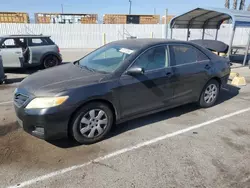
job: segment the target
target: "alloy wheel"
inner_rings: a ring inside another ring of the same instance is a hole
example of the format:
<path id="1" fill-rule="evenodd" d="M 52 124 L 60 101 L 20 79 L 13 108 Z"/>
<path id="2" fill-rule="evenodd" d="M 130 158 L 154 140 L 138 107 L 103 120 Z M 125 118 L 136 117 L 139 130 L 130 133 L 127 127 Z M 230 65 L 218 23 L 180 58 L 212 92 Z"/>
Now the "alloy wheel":
<path id="1" fill-rule="evenodd" d="M 56 57 L 52 56 L 49 56 L 51 57 L 46 58 L 44 62 L 44 67 L 47 68 L 53 67 L 57 65 L 58 63 L 58 61 Z"/>
<path id="2" fill-rule="evenodd" d="M 214 99 L 215 101 L 218 93 L 218 89 L 216 85 L 215 84 L 211 84 L 209 85 L 208 86 L 205 91 L 204 97 L 204 101 L 208 104 L 214 102 Z"/>
<path id="3" fill-rule="evenodd" d="M 82 118 L 80 122 L 80 132 L 84 137 L 89 138 L 94 138 L 102 134 L 106 128 L 108 124 L 108 119 L 107 115 L 103 110 L 99 109 L 91 109 L 93 110 L 89 110 Z"/>

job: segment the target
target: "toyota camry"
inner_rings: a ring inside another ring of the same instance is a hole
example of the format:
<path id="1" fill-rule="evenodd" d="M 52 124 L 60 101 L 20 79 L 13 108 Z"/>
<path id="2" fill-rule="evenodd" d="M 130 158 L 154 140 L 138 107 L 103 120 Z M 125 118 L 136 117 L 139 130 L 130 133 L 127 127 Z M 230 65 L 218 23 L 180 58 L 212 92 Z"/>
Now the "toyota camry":
<path id="1" fill-rule="evenodd" d="M 230 64 L 227 58 L 220 57 L 203 47 L 191 42 L 178 41 L 161 39 L 136 39 L 128 40 L 116 41 L 103 46 L 75 62 L 44 70 L 34 74 L 24 79 L 14 93 L 14 104 L 18 122 L 22 126 L 25 131 L 36 137 L 47 140 L 57 139 L 65 137 L 70 137 L 82 144 L 91 144 L 102 140 L 109 132 L 112 126 L 131 119 L 161 111 L 189 103 L 196 103 L 201 107 L 207 108 L 213 106 L 216 102 L 220 93 L 220 88 L 227 83 L 230 72 Z"/>

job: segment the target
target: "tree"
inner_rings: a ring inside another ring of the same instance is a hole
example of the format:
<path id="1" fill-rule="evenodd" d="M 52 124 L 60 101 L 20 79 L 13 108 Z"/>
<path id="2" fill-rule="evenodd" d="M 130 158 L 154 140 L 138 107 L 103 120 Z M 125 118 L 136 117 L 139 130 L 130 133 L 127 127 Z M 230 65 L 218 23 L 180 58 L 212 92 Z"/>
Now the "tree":
<path id="1" fill-rule="evenodd" d="M 240 3 L 239 10 L 244 10 L 245 6 L 245 0 L 241 0 Z"/>
<path id="2" fill-rule="evenodd" d="M 234 0 L 233 3 L 233 9 L 236 10 L 237 10 L 237 8 L 238 0 Z"/>
<path id="3" fill-rule="evenodd" d="M 225 8 L 228 8 L 229 10 L 230 6 L 230 0 L 225 0 Z"/>

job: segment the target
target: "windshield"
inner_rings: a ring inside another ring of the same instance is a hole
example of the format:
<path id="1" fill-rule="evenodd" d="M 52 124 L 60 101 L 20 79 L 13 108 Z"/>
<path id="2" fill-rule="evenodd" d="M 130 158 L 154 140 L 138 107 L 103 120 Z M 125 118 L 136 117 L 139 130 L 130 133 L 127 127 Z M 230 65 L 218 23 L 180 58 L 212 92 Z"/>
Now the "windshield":
<path id="1" fill-rule="evenodd" d="M 133 52 L 134 54 L 135 49 L 128 48 L 124 46 L 115 44 L 117 45 L 107 45 L 102 47 L 86 56 L 77 62 L 78 63 L 80 67 L 99 72 L 110 73 L 114 72 L 122 63 L 125 59 L 127 59 Z"/>

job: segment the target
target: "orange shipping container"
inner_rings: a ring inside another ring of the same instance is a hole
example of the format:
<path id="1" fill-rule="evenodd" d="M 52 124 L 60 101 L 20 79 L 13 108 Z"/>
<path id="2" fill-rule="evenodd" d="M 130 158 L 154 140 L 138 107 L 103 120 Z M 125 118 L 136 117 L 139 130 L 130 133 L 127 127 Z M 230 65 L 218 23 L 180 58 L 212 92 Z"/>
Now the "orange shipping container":
<path id="1" fill-rule="evenodd" d="M 94 16 L 86 16 L 81 18 L 81 23 L 84 24 L 96 24 L 97 22 L 97 15 L 92 15 Z"/>
<path id="2" fill-rule="evenodd" d="M 167 18 L 167 22 L 168 24 L 171 20 L 171 19 L 175 17 L 174 15 L 168 15 Z M 162 24 L 165 24 L 165 17 L 167 16 L 163 16 L 162 19 Z"/>
<path id="3" fill-rule="evenodd" d="M 65 23 L 74 24 L 79 23 L 88 24 L 92 24 L 97 23 L 98 16 L 96 15 L 98 14 L 70 14 L 52 13 L 35 13 L 35 17 L 36 23 L 54 23 L 67 24 Z"/>
<path id="4" fill-rule="evenodd" d="M 29 17 L 27 13 L 17 12 L 0 12 L 0 23 L 29 23 Z"/>
<path id="5" fill-rule="evenodd" d="M 140 18 L 140 24 L 159 24 L 160 20 L 160 15 L 141 15 Z"/>
<path id="6" fill-rule="evenodd" d="M 159 24 L 160 22 L 160 15 L 135 15 L 117 14 L 105 14 L 103 17 L 103 23 L 106 24 L 125 24 L 129 23 L 140 24 Z"/>
<path id="7" fill-rule="evenodd" d="M 106 24 L 125 24 L 127 23 L 127 19 L 126 15 L 118 14 L 105 14 L 103 17 L 103 23 Z"/>

